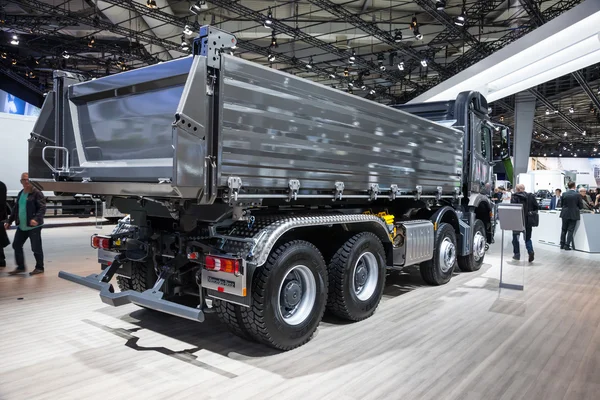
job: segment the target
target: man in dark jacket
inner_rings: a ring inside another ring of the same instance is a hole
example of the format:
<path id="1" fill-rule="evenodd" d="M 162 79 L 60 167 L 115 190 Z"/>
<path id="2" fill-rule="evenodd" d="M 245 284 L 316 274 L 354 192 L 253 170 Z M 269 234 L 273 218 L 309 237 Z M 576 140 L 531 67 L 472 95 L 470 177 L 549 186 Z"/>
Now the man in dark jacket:
<path id="1" fill-rule="evenodd" d="M 522 204 L 523 208 L 525 227 L 525 243 L 529 256 L 529 262 L 534 261 L 534 252 L 531 239 L 533 224 L 533 214 L 539 210 L 539 205 L 534 195 L 525 191 L 525 187 L 522 183 L 515 186 L 515 193 L 511 198 L 511 203 Z M 513 260 L 520 260 L 520 251 L 519 240 L 520 232 L 513 232 L 513 247 L 514 253 Z"/>
<path id="2" fill-rule="evenodd" d="M 575 182 L 569 182 L 567 191 L 563 194 L 561 199 L 562 203 L 562 208 L 560 216 L 562 220 L 562 228 L 560 242 L 560 248 L 566 250 L 570 250 L 574 247 L 573 238 L 574 231 L 578 220 L 580 220 L 580 211 L 583 207 L 583 201 L 582 196 L 575 191 Z"/>
<path id="3" fill-rule="evenodd" d="M 23 173 L 21 177 L 21 183 L 24 189 L 19 192 L 15 206 L 11 215 L 5 225 L 5 229 L 9 229 L 10 225 L 16 221 L 17 228 L 13 242 L 13 246 L 17 268 L 10 272 L 11 275 L 21 273 L 26 271 L 23 250 L 23 246 L 27 239 L 30 240 L 36 263 L 35 269 L 29 275 L 39 274 L 44 272 L 44 264 L 42 244 L 41 231 L 44 221 L 43 219 L 46 211 L 46 207 L 44 195 L 30 183 L 28 173 Z"/>
<path id="4" fill-rule="evenodd" d="M 0 181 L 0 267 L 6 267 L 6 263 L 4 249 L 6 247 L 10 244 L 4 225 L 5 221 L 8 217 L 7 212 L 7 189 L 5 184 Z"/>

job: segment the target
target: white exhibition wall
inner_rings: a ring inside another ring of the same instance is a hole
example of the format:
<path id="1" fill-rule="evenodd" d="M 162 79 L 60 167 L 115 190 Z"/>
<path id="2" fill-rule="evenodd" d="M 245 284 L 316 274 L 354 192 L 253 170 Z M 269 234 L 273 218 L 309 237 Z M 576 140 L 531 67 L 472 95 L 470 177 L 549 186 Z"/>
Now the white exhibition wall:
<path id="1" fill-rule="evenodd" d="M 0 143 L 2 143 L 2 156 L 0 156 L 0 180 L 7 186 L 8 196 L 15 196 L 22 187 L 20 183 L 20 174 L 28 171 L 28 140 L 38 117 L 4 113 L 0 112 Z"/>
<path id="2" fill-rule="evenodd" d="M 556 170 L 576 172 L 576 180 L 577 184 L 586 184 L 590 187 L 600 187 L 600 158 L 582 158 L 560 157 L 531 157 L 529 160 L 528 172 L 535 170 Z"/>

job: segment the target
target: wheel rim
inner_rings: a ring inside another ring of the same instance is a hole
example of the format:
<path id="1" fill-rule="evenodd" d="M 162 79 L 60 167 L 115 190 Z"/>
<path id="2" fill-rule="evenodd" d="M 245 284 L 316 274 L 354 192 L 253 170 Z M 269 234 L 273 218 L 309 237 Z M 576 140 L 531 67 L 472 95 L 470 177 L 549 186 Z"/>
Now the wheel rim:
<path id="1" fill-rule="evenodd" d="M 456 249 L 454 244 L 449 238 L 445 238 L 442 242 L 440 249 L 440 260 L 441 268 L 443 272 L 447 272 L 454 266 L 456 259 Z"/>
<path id="2" fill-rule="evenodd" d="M 298 325 L 305 321 L 310 315 L 315 303 L 316 297 L 316 281 L 312 272 L 309 268 L 303 265 L 298 265 L 293 267 L 282 281 L 279 290 L 279 304 L 278 311 L 284 322 L 290 325 Z"/>
<path id="3" fill-rule="evenodd" d="M 484 235 L 479 231 L 477 231 L 474 237 L 473 245 L 474 247 L 473 252 L 475 261 L 480 261 L 478 260 L 482 259 L 485 254 L 486 248 L 486 239 Z"/>
<path id="4" fill-rule="evenodd" d="M 352 283 L 355 294 L 359 300 L 364 301 L 368 300 L 372 296 L 376 289 L 378 278 L 378 266 L 377 259 L 373 253 L 369 252 L 364 252 L 358 259 L 354 267 L 352 277 Z"/>

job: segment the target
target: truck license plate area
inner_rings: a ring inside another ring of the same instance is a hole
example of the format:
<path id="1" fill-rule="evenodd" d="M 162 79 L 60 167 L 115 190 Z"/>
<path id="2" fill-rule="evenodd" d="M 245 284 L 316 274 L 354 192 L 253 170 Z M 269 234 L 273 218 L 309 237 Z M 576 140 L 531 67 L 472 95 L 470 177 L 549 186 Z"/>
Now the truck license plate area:
<path id="1" fill-rule="evenodd" d="M 105 250 L 103 249 L 98 249 L 98 263 L 107 265 L 111 265 L 115 258 L 120 253 Z"/>
<path id="2" fill-rule="evenodd" d="M 202 286 L 207 289 L 211 289 L 220 293 L 225 293 L 243 297 L 246 297 L 246 280 L 244 275 L 235 276 L 234 274 L 222 272 L 203 270 L 202 273 Z"/>

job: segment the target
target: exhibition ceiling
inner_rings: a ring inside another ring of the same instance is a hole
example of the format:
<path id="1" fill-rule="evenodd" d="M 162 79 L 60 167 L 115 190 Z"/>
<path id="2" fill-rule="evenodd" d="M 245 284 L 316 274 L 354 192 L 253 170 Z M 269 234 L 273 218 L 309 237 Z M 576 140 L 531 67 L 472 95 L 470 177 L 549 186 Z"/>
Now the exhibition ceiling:
<path id="1" fill-rule="evenodd" d="M 210 24 L 235 34 L 238 40 L 237 56 L 306 78 L 386 104 L 407 102 L 580 4 L 581 0 L 544 1 L 528 0 L 485 0 L 473 1 L 451 0 L 368 0 L 350 1 L 336 0 L 242 1 L 220 0 L 205 1 L 155 0 L 1 0 L 0 23 L 3 31 L 0 49 L 1 78 L 16 81 L 24 88 L 41 95 L 51 87 L 51 70 L 58 68 L 83 73 L 89 77 L 99 77 L 190 55 L 192 41 L 201 25 Z M 565 135 L 575 146 L 588 147 L 600 140 L 599 115 L 600 68 L 595 65 L 537 86 L 536 90 L 538 101 L 533 151 L 541 151 L 562 145 Z M 492 114 L 497 121 L 513 125 L 514 95 L 492 102 Z"/>

